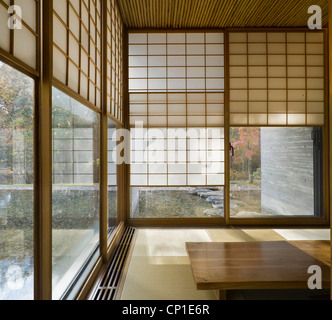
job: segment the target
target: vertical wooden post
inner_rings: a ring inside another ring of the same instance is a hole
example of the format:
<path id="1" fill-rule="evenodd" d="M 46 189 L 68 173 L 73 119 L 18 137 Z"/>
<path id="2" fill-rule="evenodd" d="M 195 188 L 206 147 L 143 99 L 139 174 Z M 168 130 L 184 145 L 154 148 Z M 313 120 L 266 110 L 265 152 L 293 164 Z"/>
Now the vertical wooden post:
<path id="1" fill-rule="evenodd" d="M 328 28 L 329 28 L 328 32 L 329 36 L 329 153 L 329 170 L 330 178 L 329 176 L 330 186 L 330 198 L 329 196 L 330 200 L 332 196 L 332 190 L 331 186 L 332 182 L 332 172 L 331 168 L 332 154 L 332 149 L 331 145 L 332 139 L 332 114 L 331 110 L 332 102 L 332 52 L 332 28 L 331 30 L 332 22 L 332 0 L 328 0 L 329 19 Z M 332 207 L 330 204 L 330 214 L 331 218 L 330 222 L 332 219 Z M 332 285 L 331 287 L 331 298 L 332 296 Z M 331 229 L 331 239 L 332 237 L 332 227 Z M 332 250 L 331 252 L 331 258 L 332 256 Z M 332 275 L 331 277 L 331 282 L 332 280 Z"/>
<path id="2" fill-rule="evenodd" d="M 105 263 L 107 260 L 107 252 L 108 230 L 108 133 L 107 98 L 107 1 L 102 1 L 102 8 L 101 6 L 102 14 L 102 92 L 101 90 L 102 98 L 102 109 L 100 123 L 100 249 L 101 257 Z"/>
<path id="3" fill-rule="evenodd" d="M 129 83 L 128 64 L 129 66 L 128 57 L 128 30 L 124 27 L 123 38 L 123 115 L 124 129 L 130 130 L 130 120 L 129 97 Z M 130 196 L 131 192 L 130 187 L 130 164 L 128 163 L 129 159 L 128 160 L 126 156 L 126 163 L 122 165 L 123 179 L 122 178 L 123 202 L 124 200 L 123 207 L 123 219 L 126 225 L 130 220 Z M 127 141 L 126 148 L 130 148 L 130 143 L 131 142 Z M 125 152 L 128 153 L 128 150 Z"/>
<path id="4" fill-rule="evenodd" d="M 224 206 L 225 224 L 228 225 L 230 224 L 230 213 L 231 215 L 230 208 L 230 102 L 229 104 L 230 98 L 229 73 L 229 34 L 226 30 L 224 34 L 225 56 L 225 98 L 224 96 L 225 102 L 225 107 L 224 114 L 225 118 L 224 125 L 225 135 L 224 133 L 225 149 L 225 180 L 224 201 Z"/>
<path id="5" fill-rule="evenodd" d="M 52 0 L 41 0 L 41 16 L 42 14 L 40 44 L 42 52 L 40 64 L 40 72 L 41 74 L 37 90 L 38 90 L 36 113 L 36 138 L 37 142 L 35 145 L 36 164 L 35 183 L 36 192 L 35 213 L 35 226 L 34 230 L 35 244 L 35 265 L 34 270 L 35 300 L 52 300 L 52 89 L 53 47 L 53 4 Z"/>

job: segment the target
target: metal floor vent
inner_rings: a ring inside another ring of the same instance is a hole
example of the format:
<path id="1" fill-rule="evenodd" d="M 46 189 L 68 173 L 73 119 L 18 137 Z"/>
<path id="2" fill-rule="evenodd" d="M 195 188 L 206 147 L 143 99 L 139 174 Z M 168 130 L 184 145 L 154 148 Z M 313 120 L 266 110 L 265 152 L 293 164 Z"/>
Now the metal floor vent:
<path id="1" fill-rule="evenodd" d="M 107 301 L 116 299 L 122 274 L 130 249 L 135 233 L 135 228 L 127 228 L 124 233 L 116 250 L 114 255 L 107 268 L 105 274 L 95 290 L 92 300 L 96 300 L 101 301 L 107 300 Z"/>

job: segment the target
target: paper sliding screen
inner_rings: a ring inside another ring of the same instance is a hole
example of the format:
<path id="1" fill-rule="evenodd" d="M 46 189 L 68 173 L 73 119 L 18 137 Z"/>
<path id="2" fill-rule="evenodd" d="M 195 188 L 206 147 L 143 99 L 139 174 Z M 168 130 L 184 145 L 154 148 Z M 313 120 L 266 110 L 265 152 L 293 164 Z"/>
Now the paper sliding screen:
<path id="1" fill-rule="evenodd" d="M 224 92 L 219 92 L 179 93 L 173 92 L 171 93 L 131 93 L 130 96 L 131 127 L 135 127 L 136 122 L 142 122 L 144 127 L 151 128 L 170 127 L 174 128 L 199 127 L 224 127 Z"/>
<path id="2" fill-rule="evenodd" d="M 131 145 L 131 186 L 136 187 L 146 186 L 153 187 L 160 186 L 164 187 L 223 186 L 225 182 L 224 173 L 224 130 L 225 120 L 224 105 L 225 101 L 224 92 L 224 33 L 135 33 L 129 34 L 129 74 Z"/>
<path id="3" fill-rule="evenodd" d="M 129 82 L 130 92 L 169 92 L 174 91 L 176 92 L 199 91 L 203 92 L 224 91 L 224 33 L 156 33 L 146 34 L 129 34 Z"/>
<path id="4" fill-rule="evenodd" d="M 230 124 L 236 126 L 250 125 L 271 126 L 279 125 L 284 126 L 315 126 L 324 125 L 325 99 L 325 63 L 324 32 L 230 32 L 229 36 L 230 82 Z"/>
<path id="5" fill-rule="evenodd" d="M 88 101 L 93 105 L 99 108 L 101 107 L 101 0 L 57 0 L 53 1 L 54 9 L 53 29 L 54 45 L 53 73 L 55 78 Z"/>
<path id="6" fill-rule="evenodd" d="M 107 0 L 107 7 L 108 16 L 107 25 L 107 41 L 108 45 L 107 50 L 107 88 L 108 102 L 107 111 L 119 121 L 123 121 L 123 107 L 122 103 L 123 99 L 123 24 L 116 0 Z"/>
<path id="7" fill-rule="evenodd" d="M 132 129 L 131 150 L 131 186 L 224 186 L 224 128 L 176 128 L 150 129 L 137 128 Z"/>
<path id="8" fill-rule="evenodd" d="M 18 59 L 32 69 L 37 70 L 37 52 L 39 32 L 37 29 L 37 15 L 39 4 L 39 0 L 20 0 L 8 1 L 0 0 L 0 27 L 1 31 L 0 44 L 0 49 L 1 49 Z"/>

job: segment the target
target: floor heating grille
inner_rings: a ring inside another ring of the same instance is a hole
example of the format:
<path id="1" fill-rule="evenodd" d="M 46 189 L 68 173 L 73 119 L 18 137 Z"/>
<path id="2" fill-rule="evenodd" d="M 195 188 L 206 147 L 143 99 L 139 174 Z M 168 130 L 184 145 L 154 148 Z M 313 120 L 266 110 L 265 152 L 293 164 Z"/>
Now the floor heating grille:
<path id="1" fill-rule="evenodd" d="M 92 300 L 97 300 L 101 301 L 108 300 L 116 300 L 119 289 L 120 282 L 123 272 L 125 264 L 127 260 L 132 242 L 134 238 L 135 232 L 135 228 L 127 228 L 124 233 L 121 239 L 113 257 L 108 266 L 105 273 L 97 287 L 93 296 L 92 295 Z"/>

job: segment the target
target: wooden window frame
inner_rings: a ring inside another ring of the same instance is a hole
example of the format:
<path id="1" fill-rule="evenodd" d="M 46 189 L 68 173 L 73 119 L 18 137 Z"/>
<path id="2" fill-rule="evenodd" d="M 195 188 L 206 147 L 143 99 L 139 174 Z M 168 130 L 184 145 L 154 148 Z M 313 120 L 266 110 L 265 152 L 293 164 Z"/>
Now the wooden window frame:
<path id="1" fill-rule="evenodd" d="M 328 55 L 328 33 L 326 28 L 318 32 L 324 32 L 324 45 L 325 43 L 324 57 L 325 79 L 324 77 L 325 89 L 324 93 L 325 101 L 324 115 L 325 121 L 323 128 L 324 143 L 323 141 L 323 174 L 323 200 L 324 198 L 323 208 L 324 216 L 320 218 L 316 217 L 282 217 L 260 218 L 232 218 L 230 215 L 230 185 L 229 176 L 230 162 L 229 157 L 225 156 L 225 192 L 224 199 L 225 217 L 221 219 L 208 218 L 190 219 L 174 219 L 170 218 L 142 219 L 131 218 L 130 213 L 130 199 L 126 198 L 126 220 L 130 226 L 137 227 L 193 227 L 197 226 L 206 227 L 241 227 L 239 226 L 294 227 L 305 226 L 309 227 L 320 228 L 329 227 L 330 223 L 330 202 L 329 198 L 330 192 L 330 182 L 328 173 L 330 173 L 329 162 L 330 138 L 329 134 L 330 126 L 329 116 L 328 87 L 329 79 L 328 68 L 329 64 Z M 224 32 L 225 38 L 225 108 L 224 112 L 225 116 L 225 153 L 227 156 L 230 152 L 229 140 L 230 116 L 230 92 L 229 73 L 230 67 L 229 56 L 229 32 L 275 32 L 279 31 L 284 32 L 308 32 L 308 28 L 236 28 L 214 29 L 181 29 L 177 30 L 171 29 L 137 29 L 129 28 L 126 33 L 155 33 L 216 32 Z M 129 127 L 129 91 L 127 88 L 127 97 L 125 107 L 126 121 Z M 126 168 L 127 184 L 130 180 L 130 165 L 127 165 Z M 127 185 L 127 194 L 130 194 L 130 185 Z M 129 40 L 125 43 L 128 52 Z M 125 72 L 129 72 L 128 63 Z M 250 125 L 243 125 L 243 127 L 250 127 Z"/>

